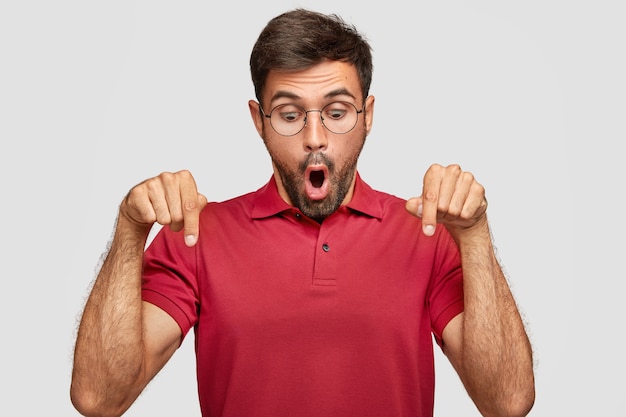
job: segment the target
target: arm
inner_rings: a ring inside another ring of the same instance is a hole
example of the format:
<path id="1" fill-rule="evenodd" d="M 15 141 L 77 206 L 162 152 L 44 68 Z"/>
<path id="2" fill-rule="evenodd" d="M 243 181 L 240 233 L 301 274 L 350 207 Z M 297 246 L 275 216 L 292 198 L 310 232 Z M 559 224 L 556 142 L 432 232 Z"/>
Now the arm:
<path id="1" fill-rule="evenodd" d="M 526 416 L 534 403 L 534 383 L 531 347 L 515 302 L 493 251 L 486 223 L 475 235 L 458 238 L 461 253 L 464 281 L 464 293 L 465 311 L 450 322 L 443 331 L 444 351 L 459 374 L 468 392 L 484 416 Z"/>
<path id="2" fill-rule="evenodd" d="M 144 248 L 149 231 L 154 223 L 167 224 L 175 230 L 185 229 L 186 241 L 194 245 L 197 239 L 199 213 L 206 203 L 206 199 L 196 191 L 191 175 L 184 171 L 176 174 L 164 173 L 135 187 L 122 202 L 111 247 L 87 301 L 79 327 L 74 354 L 74 363 L 70 393 L 73 404 L 81 414 L 89 416 L 118 416 L 128 409 L 148 383 L 165 364 L 179 345 L 182 331 L 172 318 L 157 306 L 141 301 L 141 273 Z"/>
<path id="3" fill-rule="evenodd" d="M 406 207 L 413 214 L 417 213 L 422 217 L 425 234 L 432 234 L 437 221 L 444 223 L 459 247 L 463 271 L 465 309 L 446 326 L 443 333 L 444 351 L 459 375 L 468 393 L 484 416 L 526 416 L 534 404 L 534 379 L 531 347 L 522 321 L 515 302 L 494 252 L 486 215 L 487 206 L 483 187 L 478 184 L 470 173 L 462 172 L 458 166 L 442 167 L 434 164 L 425 176 L 423 197 L 409 200 Z"/>

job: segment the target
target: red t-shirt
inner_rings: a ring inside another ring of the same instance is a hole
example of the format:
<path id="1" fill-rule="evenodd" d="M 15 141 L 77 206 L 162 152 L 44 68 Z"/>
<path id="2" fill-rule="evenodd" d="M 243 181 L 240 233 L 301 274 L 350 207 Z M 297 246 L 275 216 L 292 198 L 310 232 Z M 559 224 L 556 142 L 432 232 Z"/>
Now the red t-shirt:
<path id="1" fill-rule="evenodd" d="M 260 190 L 222 203 L 210 203 L 201 214 L 199 243 L 193 248 L 185 247 L 182 235 L 163 228 L 148 248 L 144 260 L 143 298 L 170 313 L 185 334 L 194 327 L 197 357 L 197 377 L 201 409 L 204 416 L 306 417 L 333 416 L 433 416 L 434 382 L 433 334 L 439 343 L 444 326 L 463 309 L 462 275 L 457 247 L 444 227 L 439 227 L 434 237 L 423 236 L 420 220 L 404 211 L 405 200 L 370 189 L 358 176 L 352 201 L 318 224 L 281 200 L 273 178 Z"/>

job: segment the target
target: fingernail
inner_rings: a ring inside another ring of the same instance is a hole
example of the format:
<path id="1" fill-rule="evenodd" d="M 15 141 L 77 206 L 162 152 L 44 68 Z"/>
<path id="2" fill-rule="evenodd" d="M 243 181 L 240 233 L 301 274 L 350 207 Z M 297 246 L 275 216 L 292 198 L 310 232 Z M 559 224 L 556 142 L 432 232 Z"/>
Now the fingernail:
<path id="1" fill-rule="evenodd" d="M 417 216 L 421 217 L 422 216 L 423 206 L 422 204 L 419 204 L 417 210 Z"/>
<path id="2" fill-rule="evenodd" d="M 435 228 L 433 225 L 425 225 L 423 229 L 425 235 L 430 236 L 431 236 L 434 234 Z"/>
<path id="3" fill-rule="evenodd" d="M 185 238 L 185 242 L 187 246 L 193 246 L 196 242 L 196 237 L 193 235 L 186 235 Z"/>

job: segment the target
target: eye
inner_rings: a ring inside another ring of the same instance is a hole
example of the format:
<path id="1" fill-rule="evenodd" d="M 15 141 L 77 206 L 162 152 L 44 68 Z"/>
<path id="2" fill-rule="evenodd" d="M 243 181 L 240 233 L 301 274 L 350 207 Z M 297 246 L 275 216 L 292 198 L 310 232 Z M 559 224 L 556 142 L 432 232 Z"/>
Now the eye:
<path id="1" fill-rule="evenodd" d="M 294 112 L 281 112 L 281 117 L 286 121 L 294 121 L 298 119 L 299 115 L 298 113 Z"/>
<path id="2" fill-rule="evenodd" d="M 341 102 L 334 102 L 336 103 L 331 103 L 324 108 L 324 117 L 330 119 L 334 120 L 338 120 L 344 117 L 348 113 L 349 109 L 348 104 Z"/>
<path id="3" fill-rule="evenodd" d="M 282 121 L 289 122 L 296 122 L 301 121 L 304 117 L 305 112 L 300 108 L 296 106 L 290 104 L 282 105 L 275 108 L 272 114 L 273 118 L 275 114 L 279 116 Z"/>

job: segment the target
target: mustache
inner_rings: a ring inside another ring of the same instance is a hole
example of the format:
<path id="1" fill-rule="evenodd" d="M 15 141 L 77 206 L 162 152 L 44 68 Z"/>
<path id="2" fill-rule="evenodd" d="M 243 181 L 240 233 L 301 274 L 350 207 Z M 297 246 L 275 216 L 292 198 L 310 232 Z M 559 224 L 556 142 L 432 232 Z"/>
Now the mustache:
<path id="1" fill-rule="evenodd" d="M 310 153 L 299 165 L 300 171 L 305 171 L 309 165 L 321 165 L 319 164 L 325 165 L 331 172 L 334 168 L 335 164 L 328 156 L 321 152 L 314 153 Z"/>

